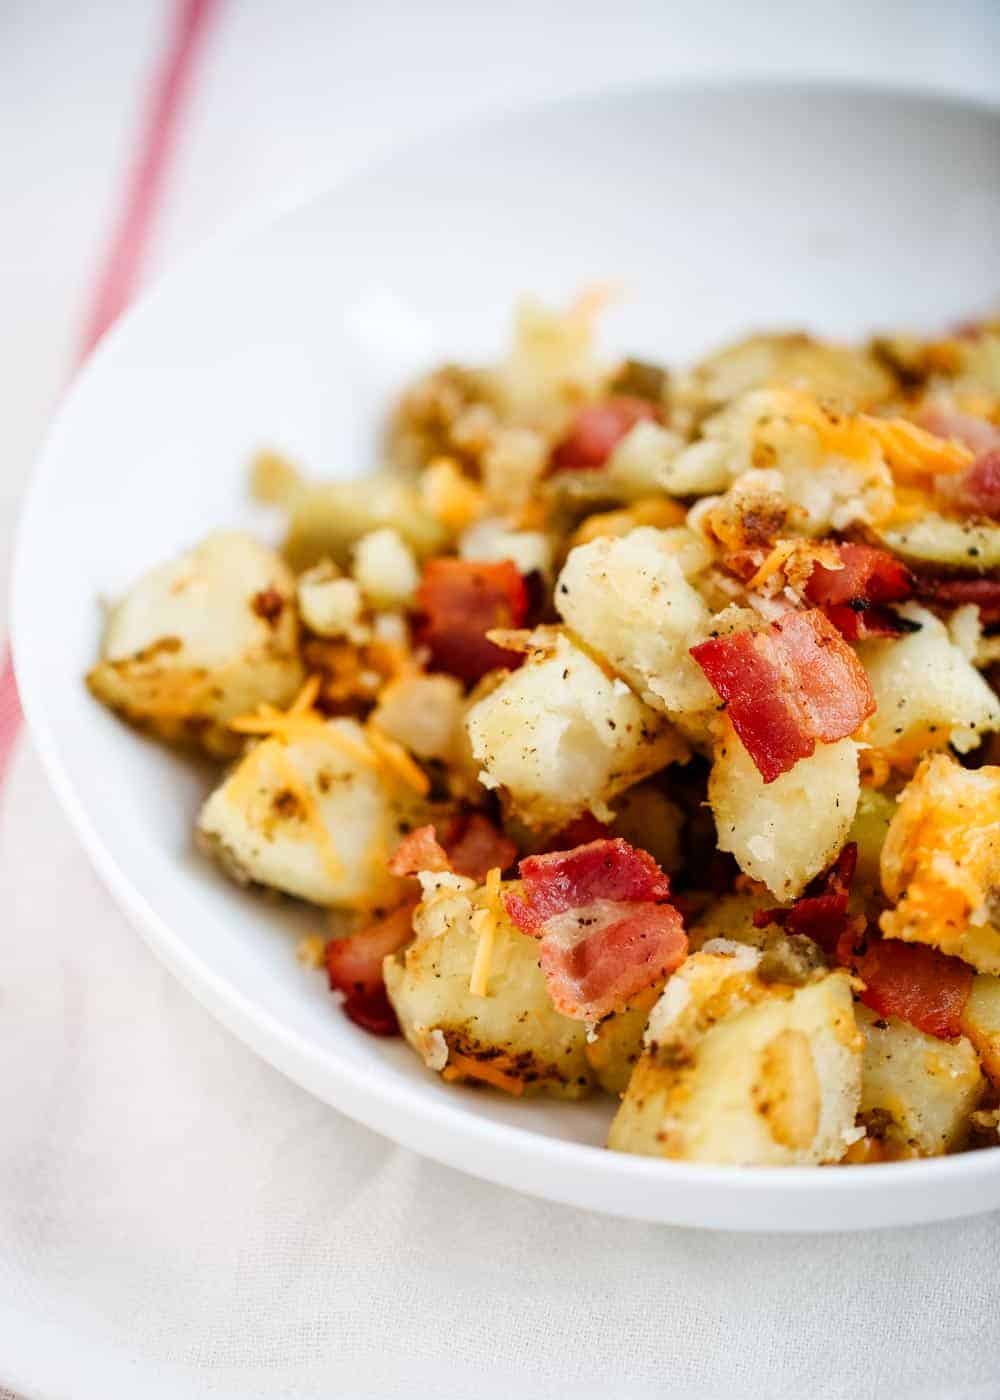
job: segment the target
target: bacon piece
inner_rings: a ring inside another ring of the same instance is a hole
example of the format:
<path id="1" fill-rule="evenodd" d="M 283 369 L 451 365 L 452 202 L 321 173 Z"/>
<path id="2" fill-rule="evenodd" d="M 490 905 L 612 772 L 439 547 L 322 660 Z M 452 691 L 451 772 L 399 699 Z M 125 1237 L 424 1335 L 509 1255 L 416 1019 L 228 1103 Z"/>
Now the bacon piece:
<path id="1" fill-rule="evenodd" d="M 418 641 L 429 648 L 433 667 L 471 683 L 497 667 L 517 668 L 523 660 L 523 655 L 500 647 L 488 640 L 486 633 L 496 628 L 519 628 L 527 615 L 528 595 L 522 576 L 511 561 L 485 562 L 436 557 L 425 564 L 416 600 L 423 617 L 418 630 Z"/>
<path id="2" fill-rule="evenodd" d="M 480 883 L 491 869 L 497 868 L 504 871 L 514 864 L 517 856 L 517 848 L 513 841 L 501 832 L 488 817 L 478 811 L 456 816 L 442 838 L 451 869 Z"/>
<path id="3" fill-rule="evenodd" d="M 918 425 L 938 437 L 959 441 L 976 453 L 985 453 L 1000 446 L 1000 428 L 987 420 L 944 405 L 930 404 L 921 409 L 916 418 Z"/>
<path id="4" fill-rule="evenodd" d="M 954 506 L 968 514 L 1000 522 L 1000 447 L 995 447 L 981 455 L 957 478 L 944 478 L 938 482 L 939 493 Z"/>
<path id="5" fill-rule="evenodd" d="M 766 628 L 710 639 L 691 648 L 690 652 L 725 703 L 731 723 L 767 784 L 792 768 L 799 759 L 812 755 L 817 741 L 832 742 L 852 734 L 875 709 L 874 697 L 863 666 L 821 611 L 790 612 Z"/>
<path id="6" fill-rule="evenodd" d="M 687 956 L 687 941 L 680 912 L 672 905 L 641 903 L 610 906 L 619 914 L 602 923 L 596 906 L 556 917 L 555 924 L 573 918 L 577 929 L 568 933 L 565 929 L 544 933 L 540 947 L 540 963 L 554 1007 L 564 1016 L 593 1022 L 626 1006 L 634 996 L 666 978 Z"/>
<path id="7" fill-rule="evenodd" d="M 985 625 L 992 625 L 1000 622 L 1000 579 L 959 577 L 941 578 L 921 577 L 918 582 L 918 594 L 924 600 L 944 608 L 955 608 L 968 604 L 975 604 L 979 609 L 981 622 Z"/>
<path id="8" fill-rule="evenodd" d="M 382 970 L 383 959 L 403 946 L 412 936 L 413 903 L 407 903 L 380 919 L 376 920 L 348 938 L 330 940 L 326 946 L 326 964 L 330 987 L 344 994 L 343 1011 L 353 1022 L 374 1035 L 389 1036 L 399 1034 L 398 1021 L 386 993 Z"/>
<path id="9" fill-rule="evenodd" d="M 875 636 L 899 636 L 907 627 L 885 605 L 905 600 L 913 595 L 914 579 L 909 569 L 889 552 L 864 545 L 841 543 L 834 545 L 843 567 L 837 570 L 816 562 L 805 586 L 805 597 L 821 609 L 847 640 L 856 641 Z"/>
<path id="10" fill-rule="evenodd" d="M 669 881 L 649 854 L 618 838 L 596 840 L 571 850 L 526 857 L 519 866 L 524 892 L 503 895 L 507 915 L 524 932 L 541 940 L 540 963 L 553 1004 L 562 1014 L 591 1022 L 626 1006 L 631 997 L 667 977 L 687 955 L 687 940 L 679 910 L 665 902 L 670 894 Z"/>
<path id="11" fill-rule="evenodd" d="M 946 955 L 929 946 L 879 938 L 864 940 L 859 948 L 853 947 L 852 934 L 842 937 L 838 952 L 839 960 L 850 968 L 866 983 L 860 999 L 880 1016 L 895 1015 L 928 1034 L 944 1039 L 956 1039 L 962 1032 L 961 1017 L 972 988 L 973 970 L 958 958 Z"/>
<path id="12" fill-rule="evenodd" d="M 552 451 L 549 471 L 553 473 L 569 470 L 593 470 L 603 467 L 616 446 L 639 421 L 657 419 L 656 408 L 649 401 L 633 396 L 619 395 L 582 407 L 577 413 L 565 438 Z"/>
<path id="13" fill-rule="evenodd" d="M 857 864 L 857 844 L 852 842 L 844 846 L 833 865 L 810 884 L 805 892 L 789 909 L 775 908 L 755 912 L 753 922 L 758 929 L 774 923 L 789 933 L 809 936 L 831 957 L 836 954 L 839 941 L 845 933 L 854 932 L 848 910 L 849 895 Z"/>
<path id="14" fill-rule="evenodd" d="M 530 856 L 520 862 L 519 873 L 524 885 L 524 895 L 506 894 L 505 901 L 509 915 L 521 930 L 538 937 L 548 919 L 567 911 L 582 908 L 598 900 L 619 903 L 657 902 L 668 899 L 670 892 L 669 880 L 648 852 L 633 847 L 622 838 L 596 840 L 569 850 Z"/>
<path id="15" fill-rule="evenodd" d="M 388 861 L 389 872 L 399 877 L 413 876 L 422 871 L 445 872 L 454 869 L 448 853 L 438 840 L 433 825 L 426 825 L 411 832 L 402 840 Z"/>

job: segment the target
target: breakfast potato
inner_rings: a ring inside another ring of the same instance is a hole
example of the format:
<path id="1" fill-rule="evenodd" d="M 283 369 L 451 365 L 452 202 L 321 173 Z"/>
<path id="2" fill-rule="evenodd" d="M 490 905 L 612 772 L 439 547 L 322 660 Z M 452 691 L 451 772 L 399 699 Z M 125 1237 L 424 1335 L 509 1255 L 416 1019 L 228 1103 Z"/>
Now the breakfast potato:
<path id="1" fill-rule="evenodd" d="M 928 944 L 945 953 L 957 955 L 982 972 L 1000 974 L 1000 767 L 985 766 L 977 770 L 965 769 L 949 756 L 938 754 L 925 758 L 902 794 L 881 853 L 882 891 L 896 905 L 881 916 L 880 925 L 886 937 Z"/>
<path id="2" fill-rule="evenodd" d="M 861 1038 L 856 1028 L 849 976 L 842 971 L 821 973 L 801 987 L 761 979 L 759 951 L 732 943 L 727 951 L 695 952 L 670 979 L 647 1024 L 644 1048 L 611 1128 L 608 1145 L 616 1150 L 679 1160 L 758 1165 L 820 1163 L 840 1160 L 853 1137 L 861 1089 Z"/>
<path id="3" fill-rule="evenodd" d="M 937 565 L 984 573 L 1000 570 L 1000 525 L 978 520 L 960 520 L 929 514 L 903 525 L 886 527 L 879 531 L 886 546 L 909 563 L 916 565 Z"/>
<path id="4" fill-rule="evenodd" d="M 1000 701 L 984 678 L 951 639 L 945 625 L 927 610 L 908 603 L 900 611 L 911 621 L 919 624 L 919 631 L 892 641 L 868 641 L 857 650 L 868 674 L 877 707 L 864 732 L 865 740 L 892 763 L 906 766 L 928 749 L 945 748 L 950 742 L 960 753 L 976 748 L 984 734 L 1000 729 Z"/>
<path id="5" fill-rule="evenodd" d="M 728 722 L 716 750 L 707 792 L 716 824 L 719 849 L 732 852 L 744 873 L 764 883 L 781 903 L 797 897 L 811 879 L 830 864 L 843 845 L 855 816 L 860 790 L 856 744 L 849 738 L 831 744 L 817 743 L 815 752 L 767 784 Z"/>
<path id="6" fill-rule="evenodd" d="M 285 564 L 274 552 L 240 532 L 217 532 L 186 553 L 145 573 L 108 615 L 99 661 L 86 676 L 92 693 L 128 721 L 170 743 L 199 746 L 222 757 L 239 751 L 243 742 L 226 727 L 229 720 L 263 702 L 281 706 L 293 698 L 305 678 L 299 656 L 294 582 Z"/>
<path id="7" fill-rule="evenodd" d="M 365 910 L 388 906 L 400 899 L 404 884 L 389 873 L 387 861 L 403 836 L 426 817 L 421 797 L 386 764 L 355 720 L 289 716 L 284 729 L 254 745 L 207 800 L 198 818 L 198 842 L 237 882 L 263 885 L 320 905 Z"/>
<path id="8" fill-rule="evenodd" d="M 506 677 L 467 712 L 466 724 L 475 759 L 482 765 L 481 781 L 489 788 L 500 788 L 512 812 L 530 826 L 559 828 L 588 809 L 605 822 L 613 819 L 609 802 L 622 791 L 671 762 L 685 758 L 687 752 L 680 738 L 621 681 L 612 679 L 564 633 L 556 629 L 540 629 L 531 635 L 531 649 L 523 666 Z"/>
<path id="9" fill-rule="evenodd" d="M 858 886 L 877 891 L 881 882 L 880 868 L 881 854 L 890 825 L 897 811 L 896 801 L 881 791 L 862 785 L 854 818 L 844 841 L 856 843 L 857 849 L 857 862 L 855 879 Z"/>
<path id="10" fill-rule="evenodd" d="M 862 409 L 886 400 L 895 390 L 895 379 L 869 349 L 827 344 L 800 332 L 755 335 L 726 346 L 699 363 L 679 386 L 678 399 L 700 406 L 716 407 L 751 390 L 782 386 L 808 390 L 847 409 Z"/>
<path id="11" fill-rule="evenodd" d="M 620 1096 L 625 1092 L 634 1069 L 643 1052 L 644 1035 L 650 1012 L 664 990 L 661 983 L 635 996 L 625 1008 L 606 1017 L 595 1026 L 586 1044 L 586 1057 L 600 1087 L 607 1093 Z"/>
<path id="12" fill-rule="evenodd" d="M 971 1042 L 980 1058 L 982 1069 L 994 1085 L 1000 1086 L 1000 977 L 980 972 L 974 977 L 970 994 L 961 1017 L 962 1030 Z"/>
<path id="13" fill-rule="evenodd" d="M 687 650 L 709 625 L 709 608 L 685 578 L 679 549 L 683 532 L 641 527 L 620 538 L 600 538 L 571 550 L 554 590 L 556 606 L 567 625 L 643 698 L 648 705 L 667 714 L 707 710 L 716 704 L 715 693 Z"/>
<path id="14" fill-rule="evenodd" d="M 668 874 L 678 872 L 682 862 L 682 837 L 685 820 L 683 812 L 655 783 L 643 783 L 631 788 L 614 801 L 613 834 L 623 838 L 636 847 L 646 850 Z"/>
<path id="15" fill-rule="evenodd" d="M 443 762 L 458 762 L 463 746 L 464 691 L 461 683 L 453 677 L 443 674 L 404 674 L 389 682 L 382 690 L 372 718 L 379 731 L 400 743 L 419 759 Z"/>
<path id="16" fill-rule="evenodd" d="M 290 504 L 283 551 L 293 568 L 300 571 L 328 557 L 339 566 L 347 568 L 351 561 L 353 545 L 371 532 L 385 528 L 393 528 L 419 558 L 425 557 L 442 549 L 447 542 L 448 532 L 423 505 L 417 485 L 406 476 L 385 472 L 377 476 L 359 480 L 325 482 L 304 487 L 294 495 Z"/>
<path id="17" fill-rule="evenodd" d="M 868 1125 L 869 1136 L 884 1140 L 892 1155 L 934 1156 L 959 1148 L 968 1134 L 969 1117 L 981 1098 L 985 1083 L 974 1047 L 964 1036 L 952 1042 L 930 1036 L 897 1017 L 880 1017 L 861 1004 L 855 1010 L 864 1041 L 860 1119 Z"/>
<path id="18" fill-rule="evenodd" d="M 555 1011 L 539 966 L 539 943 L 514 927 L 500 908 L 487 909 L 484 891 L 470 889 L 471 882 L 444 878 L 417 909 L 414 918 L 415 939 L 406 949 L 386 960 L 384 974 L 388 994 L 406 1038 L 429 1067 L 451 1079 L 485 1082 L 515 1095 L 542 1093 L 571 1100 L 589 1093 L 594 1078 L 586 1057 L 586 1025 Z M 493 940 L 483 996 L 469 990 L 483 933 L 476 920 L 485 914 L 493 923 L 486 936 Z"/>

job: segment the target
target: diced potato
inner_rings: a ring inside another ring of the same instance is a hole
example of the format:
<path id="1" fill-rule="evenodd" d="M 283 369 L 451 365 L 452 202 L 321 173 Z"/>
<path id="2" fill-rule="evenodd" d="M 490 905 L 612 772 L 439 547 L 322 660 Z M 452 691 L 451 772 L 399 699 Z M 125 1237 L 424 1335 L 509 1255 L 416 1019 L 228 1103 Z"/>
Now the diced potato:
<path id="1" fill-rule="evenodd" d="M 685 820 L 682 811 L 657 787 L 651 784 L 640 784 L 631 788 L 614 803 L 613 832 L 635 846 L 648 851 L 665 872 L 673 873 L 679 870 L 682 862 L 682 834 Z"/>
<path id="2" fill-rule="evenodd" d="M 448 541 L 448 531 L 422 506 L 417 488 L 406 478 L 388 472 L 359 480 L 325 482 L 306 487 L 294 497 L 290 508 L 284 552 L 293 568 L 300 571 L 328 556 L 341 567 L 349 566 L 352 546 L 363 536 L 382 527 L 394 527 L 420 558 L 440 551 Z"/>
<path id="3" fill-rule="evenodd" d="M 779 982 L 794 986 L 805 985 L 827 968 L 827 961 L 821 949 L 813 940 L 802 935 L 788 934 L 779 926 L 769 923 L 763 927 L 755 927 L 754 916 L 758 911 L 774 908 L 773 898 L 766 894 L 734 894 L 720 897 L 704 911 L 688 931 L 691 952 L 712 951 L 725 944 L 738 943 L 757 950 L 761 955 L 757 967 L 757 977 L 764 982 Z"/>
<path id="4" fill-rule="evenodd" d="M 979 745 L 983 734 L 1000 729 L 1000 702 L 986 681 L 952 641 L 944 624 L 927 610 L 909 603 L 900 610 L 911 620 L 920 623 L 920 630 L 897 640 L 873 641 L 860 645 L 858 653 L 869 675 L 877 707 L 864 732 L 864 739 L 893 763 L 906 764 L 928 749 L 945 748 L 949 742 L 962 753 Z"/>
<path id="5" fill-rule="evenodd" d="M 305 678 L 297 650 L 298 632 L 292 576 L 278 555 L 243 533 L 217 532 L 191 550 L 145 574 L 109 613 L 99 662 L 86 677 L 93 694 L 132 723 L 173 744 L 198 744 L 221 757 L 238 751 L 243 743 L 227 729 L 228 720 L 264 702 L 282 706 L 293 697 Z"/>
<path id="6" fill-rule="evenodd" d="M 613 817 L 608 803 L 622 791 L 671 762 L 686 758 L 687 751 L 679 737 L 620 681 L 610 679 L 596 662 L 557 629 L 540 629 L 532 635 L 532 650 L 523 666 L 506 677 L 467 712 L 466 724 L 475 759 L 482 765 L 481 781 L 489 788 L 502 788 L 513 813 L 531 826 L 558 828 L 588 809 L 607 822 Z"/>
<path id="7" fill-rule="evenodd" d="M 698 364 L 691 372 L 683 388 L 686 395 L 709 405 L 718 405 L 754 389 L 779 386 L 806 389 L 845 408 L 863 409 L 888 398 L 895 386 L 891 375 L 869 350 L 821 343 L 802 333 L 758 334 L 727 346 Z"/>
<path id="8" fill-rule="evenodd" d="M 878 888 L 880 884 L 880 863 L 881 853 L 890 824 L 897 810 L 896 802 L 882 792 L 867 786 L 861 786 L 854 819 L 844 841 L 857 844 L 856 879 L 859 885 Z"/>
<path id="9" fill-rule="evenodd" d="M 363 601 L 360 587 L 355 580 L 341 576 L 339 569 L 329 560 L 324 560 L 303 573 L 297 581 L 297 596 L 302 620 L 311 631 L 324 638 L 346 638 L 361 643 L 368 637 L 368 630 L 362 623 Z"/>
<path id="10" fill-rule="evenodd" d="M 957 955 L 982 972 L 1000 973 L 1000 767 L 985 766 L 977 770 L 964 769 L 950 756 L 938 754 L 924 760 L 902 794 L 882 850 L 881 865 L 882 888 L 889 899 L 899 903 L 881 916 L 880 924 L 885 936 L 931 945 L 948 954 Z"/>
<path id="11" fill-rule="evenodd" d="M 517 930 L 500 910 L 495 911 L 486 995 L 474 995 L 469 987 L 483 932 L 476 927 L 477 916 L 485 912 L 485 892 L 448 888 L 452 882 L 427 897 L 414 916 L 415 941 L 385 962 L 384 973 L 388 993 L 406 1038 L 428 1066 L 442 1073 L 444 1078 L 478 1080 L 516 1094 L 546 1093 L 561 1098 L 578 1099 L 590 1091 L 594 1079 L 586 1058 L 586 1025 L 563 1016 L 553 1008 L 539 964 L 538 942 Z"/>
<path id="12" fill-rule="evenodd" d="M 567 624 L 653 707 L 667 713 L 690 713 L 713 707 L 717 696 L 687 650 L 709 622 L 710 612 L 701 597 L 686 580 L 677 553 L 679 531 L 661 531 L 645 526 L 619 538 L 601 538 L 572 550 L 556 584 L 556 606 Z"/>
<path id="13" fill-rule="evenodd" d="M 949 519 L 931 513 L 907 524 L 885 528 L 880 532 L 888 549 L 912 564 L 935 564 L 989 573 L 1000 568 L 1000 525 L 980 521 Z"/>
<path id="14" fill-rule="evenodd" d="M 971 992 L 962 1015 L 962 1029 L 973 1045 L 980 1058 L 983 1070 L 994 1084 L 1000 1085 L 1000 977 L 979 972 L 974 978 Z"/>
<path id="15" fill-rule="evenodd" d="M 539 531 L 513 530 L 498 519 L 487 519 L 476 523 L 463 534 L 459 542 L 459 553 L 462 558 L 476 561 L 495 562 L 511 560 L 522 575 L 538 572 L 547 576 L 552 568 L 553 543 L 549 536 Z"/>
<path id="16" fill-rule="evenodd" d="M 403 745 L 421 760 L 456 761 L 463 746 L 464 691 L 460 682 L 453 677 L 443 674 L 425 675 L 402 675 L 381 690 L 373 720 L 379 730 Z"/>
<path id="17" fill-rule="evenodd" d="M 669 981 L 646 1026 L 644 1052 L 632 1076 L 610 1132 L 609 1146 L 615 1150 L 688 1161 L 770 1165 L 837 1162 L 852 1140 L 861 1087 L 861 1039 L 856 1028 L 849 976 L 842 971 L 821 974 L 801 987 L 763 980 L 758 973 L 759 953 L 733 943 L 731 952 L 693 953 Z"/>
<path id="18" fill-rule="evenodd" d="M 583 296 L 563 312 L 548 308 L 527 297 L 516 308 L 513 346 L 505 363 L 500 366 L 496 378 L 498 394 L 507 411 L 519 418 L 532 419 L 551 413 L 554 404 L 575 402 L 583 392 L 596 390 L 601 371 L 594 352 L 595 320 L 602 303 L 599 298 Z"/>
<path id="19" fill-rule="evenodd" d="M 864 1036 L 861 1107 L 862 1122 L 867 1122 L 870 1136 L 882 1137 L 901 1155 L 934 1156 L 960 1147 L 968 1131 L 970 1113 L 975 1109 L 985 1086 L 974 1048 L 964 1036 L 953 1042 L 932 1037 L 896 1017 L 880 1018 L 860 1003 L 856 1009 L 857 1022 Z"/>
<path id="20" fill-rule="evenodd" d="M 719 848 L 732 853 L 746 875 L 763 882 L 782 903 L 797 897 L 811 879 L 831 863 L 841 848 L 855 815 L 860 789 L 856 745 L 849 737 L 832 744 L 818 743 L 814 754 L 797 762 L 792 769 L 766 784 L 744 747 L 726 721 L 723 737 L 717 746 L 707 794 L 715 818 Z"/>
<path id="21" fill-rule="evenodd" d="M 256 744 L 207 800 L 198 819 L 199 843 L 240 883 L 256 882 L 320 905 L 370 909 L 397 901 L 404 885 L 387 871 L 387 860 L 404 834 L 422 821 L 426 811 L 419 797 L 390 769 L 370 745 L 361 726 L 352 719 L 325 720 L 312 716 L 291 718 L 287 731 Z"/>
<path id="22" fill-rule="evenodd" d="M 605 1092 L 619 1096 L 625 1092 L 630 1078 L 643 1050 L 643 1039 L 650 1012 L 662 993 L 662 984 L 638 994 L 626 1008 L 603 1019 L 596 1027 L 586 1045 L 586 1056 L 600 1086 Z"/>
<path id="23" fill-rule="evenodd" d="M 365 596 L 375 608 L 386 609 L 402 607 L 412 601 L 419 582 L 419 570 L 412 550 L 395 528 L 383 527 L 365 535 L 354 544 L 352 573 Z"/>

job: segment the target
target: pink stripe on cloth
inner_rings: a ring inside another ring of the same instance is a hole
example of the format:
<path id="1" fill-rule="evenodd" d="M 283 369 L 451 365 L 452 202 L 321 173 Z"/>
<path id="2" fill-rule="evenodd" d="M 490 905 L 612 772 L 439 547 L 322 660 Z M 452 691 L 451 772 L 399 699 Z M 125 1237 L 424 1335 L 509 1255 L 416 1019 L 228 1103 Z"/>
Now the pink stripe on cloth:
<path id="1" fill-rule="evenodd" d="M 121 205 L 85 319 L 77 362 L 85 359 L 134 294 L 148 249 L 155 216 L 160 204 L 185 100 L 189 93 L 194 60 L 210 16 L 217 7 L 219 0 L 175 0 L 168 42 L 151 81 L 143 125 Z M 3 782 L 22 718 L 10 650 L 5 647 L 0 675 L 0 786 Z"/>

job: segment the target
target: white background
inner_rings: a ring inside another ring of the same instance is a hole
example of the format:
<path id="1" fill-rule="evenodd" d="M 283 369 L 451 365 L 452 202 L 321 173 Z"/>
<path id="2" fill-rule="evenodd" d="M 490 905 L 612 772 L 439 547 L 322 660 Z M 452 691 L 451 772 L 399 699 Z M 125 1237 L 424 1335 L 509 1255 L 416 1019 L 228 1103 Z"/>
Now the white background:
<path id="1" fill-rule="evenodd" d="M 27 1396 L 341 1395 L 712 1396 L 1000 1396 L 1000 1225 L 993 1219 L 852 1240 L 707 1237 L 610 1222 L 523 1200 L 417 1161 L 309 1100 L 220 1032 L 154 964 L 101 892 L 55 808 L 27 745 L 22 745 L 0 816 L 0 1379 Z M 151 270 L 164 266 L 229 217 L 420 130 L 539 97 L 664 76 L 740 73 L 854 77 L 1000 97 L 1000 4 L 979 3 L 589 3 L 308 3 L 304 0 L 224 0 L 195 72 L 195 92 L 152 249 Z M 165 37 L 166 4 L 143 1 L 0 0 L 0 618 L 15 503 L 50 409 L 68 372 L 96 262 L 115 210 L 150 71 Z"/>

